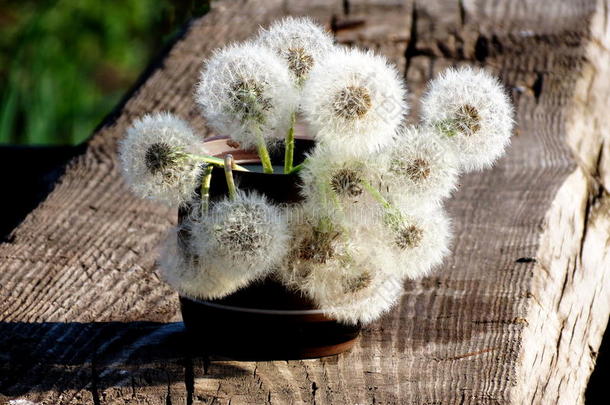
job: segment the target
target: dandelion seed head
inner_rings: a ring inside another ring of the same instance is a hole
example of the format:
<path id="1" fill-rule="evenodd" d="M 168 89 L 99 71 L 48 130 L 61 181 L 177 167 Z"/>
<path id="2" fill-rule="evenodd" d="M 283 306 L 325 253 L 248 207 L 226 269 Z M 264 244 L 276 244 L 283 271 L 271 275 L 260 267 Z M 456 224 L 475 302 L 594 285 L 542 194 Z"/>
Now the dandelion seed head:
<path id="1" fill-rule="evenodd" d="M 259 134 L 263 136 L 268 143 L 273 143 L 282 139 L 291 122 L 291 116 L 298 106 L 299 97 L 297 88 L 291 80 L 291 74 L 285 63 L 272 51 L 266 47 L 250 42 L 230 45 L 216 52 L 206 63 L 200 75 L 200 81 L 196 90 L 196 99 L 209 125 L 222 135 L 228 135 L 244 149 L 255 147 Z"/>
<path id="2" fill-rule="evenodd" d="M 355 170 L 347 168 L 341 168 L 330 174 L 330 185 L 333 191 L 340 195 L 348 195 L 354 197 L 361 195 L 363 191 L 361 180 L 362 176 Z"/>
<path id="3" fill-rule="evenodd" d="M 253 204 L 249 201 L 240 201 L 226 206 L 228 210 L 216 206 L 213 215 L 220 212 L 222 219 L 217 222 L 214 227 L 214 235 L 219 246 L 221 246 L 230 254 L 239 255 L 243 253 L 255 254 L 258 250 L 263 249 L 270 243 L 270 239 L 274 236 L 263 227 L 259 225 L 264 224 L 267 207 L 261 203 Z"/>
<path id="4" fill-rule="evenodd" d="M 124 138 L 119 145 L 119 155 L 123 176 L 131 190 L 140 197 L 155 199 L 176 206 L 186 203 L 194 197 L 194 192 L 203 166 L 188 155 L 193 154 L 207 154 L 202 142 L 192 131 L 185 122 L 173 115 L 166 113 L 158 113 L 145 116 L 134 121 L 128 129 Z"/>
<path id="5" fill-rule="evenodd" d="M 390 143 L 407 111 L 406 92 L 403 82 L 396 70 L 384 57 L 356 49 L 336 48 L 314 66 L 304 87 L 301 108 L 316 140 L 338 151 L 355 156 L 367 155 L 379 150 Z"/>
<path id="6" fill-rule="evenodd" d="M 386 242 L 380 228 L 368 229 L 361 227 L 346 229 L 342 223 L 335 218 L 328 218 L 324 212 L 317 211 L 301 206 L 297 215 L 291 216 L 295 219 L 290 224 L 292 231 L 291 251 L 276 272 L 279 279 L 289 288 L 307 296 L 326 314 L 342 322 L 350 324 L 371 322 L 390 309 L 397 301 L 402 291 L 402 282 L 394 272 L 394 254 Z M 319 221 L 325 217 L 326 221 Z"/>
<path id="7" fill-rule="evenodd" d="M 366 324 L 376 319 L 395 305 L 402 292 L 402 283 L 399 277 L 379 267 L 379 263 L 375 263 L 361 251 L 353 251 L 349 257 L 342 260 L 343 268 L 336 268 L 328 263 L 322 266 L 314 267 L 301 284 L 301 291 L 311 298 L 324 313 L 344 323 L 350 324 L 361 323 Z"/>
<path id="8" fill-rule="evenodd" d="M 228 95 L 231 101 L 231 109 L 238 119 L 245 124 L 252 122 L 264 125 L 267 118 L 266 114 L 271 110 L 272 106 L 270 98 L 264 96 L 264 87 L 268 84 L 264 82 L 260 82 L 247 78 L 242 77 L 234 81 L 230 88 Z"/>
<path id="9" fill-rule="evenodd" d="M 337 238 L 341 236 L 339 232 L 335 231 L 323 231 L 313 228 L 311 234 L 301 240 L 296 252 L 299 259 L 310 261 L 316 263 L 323 264 L 329 261 L 335 254 L 335 248 L 333 243 Z"/>
<path id="10" fill-rule="evenodd" d="M 425 158 L 416 158 L 410 161 L 406 167 L 400 164 L 404 162 L 402 162 L 395 160 L 397 166 L 393 166 L 394 172 L 402 172 L 408 176 L 413 182 L 420 182 L 428 178 L 430 174 L 431 169 L 430 164 Z"/>
<path id="11" fill-rule="evenodd" d="M 274 23 L 267 29 L 261 29 L 257 38 L 257 42 L 269 48 L 285 61 L 290 71 L 294 83 L 300 88 L 307 79 L 310 72 L 317 62 L 328 52 L 334 48 L 332 36 L 320 26 L 308 18 L 300 18 L 288 17 Z"/>
<path id="12" fill-rule="evenodd" d="M 481 118 L 476 107 L 469 104 L 466 104 L 459 107 L 456 113 L 456 123 L 459 129 L 464 135 L 468 136 L 475 135 L 481 128 Z"/>
<path id="13" fill-rule="evenodd" d="M 312 210 L 321 212 L 325 211 L 328 216 L 335 217 L 339 215 L 344 216 L 346 222 L 360 221 L 362 215 L 375 215 L 379 210 L 379 205 L 364 188 L 363 183 L 378 184 L 381 178 L 384 162 L 372 156 L 364 157 L 354 157 L 323 145 L 318 145 L 308 157 L 306 166 L 299 174 L 302 181 L 301 195 L 306 199 L 308 207 Z"/>
<path id="14" fill-rule="evenodd" d="M 296 77 L 298 81 L 302 81 L 306 78 L 314 63 L 313 57 L 308 53 L 307 53 L 303 47 L 293 47 L 287 49 L 286 54 L 286 58 L 288 66 L 291 71 Z"/>
<path id="15" fill-rule="evenodd" d="M 349 278 L 344 278 L 344 291 L 347 293 L 353 294 L 366 288 L 371 285 L 373 281 L 373 277 L 368 271 L 364 271 L 355 277 Z"/>
<path id="16" fill-rule="evenodd" d="M 411 279 L 417 279 L 426 275 L 434 268 L 439 265 L 448 254 L 451 237 L 451 230 L 450 221 L 443 209 L 437 206 L 403 206 L 400 207 L 402 222 L 398 224 L 393 224 L 388 230 L 392 235 L 393 240 L 390 244 L 397 266 L 397 275 Z"/>
<path id="17" fill-rule="evenodd" d="M 429 83 L 428 89 L 422 100 L 422 113 L 424 124 L 439 132 L 442 140 L 455 150 L 461 170 L 466 172 L 483 169 L 492 165 L 504 151 L 509 142 L 513 127 L 513 109 L 505 90 L 498 80 L 483 70 L 464 67 L 459 69 L 448 69 Z"/>
<path id="18" fill-rule="evenodd" d="M 380 153 L 379 160 L 384 161 L 384 181 L 389 187 L 389 198 L 396 201 L 409 199 L 418 204 L 424 204 L 437 203 L 451 194 L 456 187 L 459 173 L 459 166 L 454 150 L 446 145 L 438 136 L 436 132 L 427 127 L 406 127 L 401 130 L 392 144 L 385 150 Z"/>
<path id="19" fill-rule="evenodd" d="M 335 114 L 346 119 L 357 119 L 361 118 L 371 110 L 372 105 L 370 93 L 367 88 L 360 86 L 348 86 L 340 90 L 336 95 L 333 103 L 333 107 Z"/>
<path id="20" fill-rule="evenodd" d="M 208 213 L 199 218 L 195 217 L 184 224 L 189 237 L 186 242 L 187 250 L 194 259 L 190 261 L 195 275 L 191 277 L 189 291 L 192 296 L 209 299 L 223 297 L 249 284 L 270 274 L 283 259 L 288 250 L 289 232 L 284 212 L 278 207 L 270 203 L 260 194 L 239 192 L 235 200 L 224 199 L 214 203 Z"/>
<path id="21" fill-rule="evenodd" d="M 327 216 L 327 213 L 313 210 L 305 205 L 300 205 L 292 208 L 289 225 L 291 232 L 290 250 L 282 264 L 278 269 L 278 276 L 289 288 L 298 290 L 305 280 L 312 272 L 324 267 L 336 265 L 340 261 L 350 242 L 344 233 L 341 224 L 335 221 L 335 218 Z"/>
<path id="22" fill-rule="evenodd" d="M 224 272 L 216 267 L 208 267 L 205 259 L 194 253 L 190 247 L 191 241 L 183 236 L 183 229 L 178 228 L 171 230 L 162 245 L 159 263 L 160 277 L 181 295 L 196 299 L 213 299 L 223 297 L 245 286 L 252 280 L 248 277 L 236 277 L 230 272 Z"/>
<path id="23" fill-rule="evenodd" d="M 395 243 L 398 247 L 402 249 L 406 249 L 418 247 L 422 240 L 423 236 L 423 230 L 415 225 L 407 225 L 409 226 L 404 226 L 396 232 Z"/>
<path id="24" fill-rule="evenodd" d="M 173 169 L 180 164 L 180 159 L 186 156 L 165 142 L 158 142 L 150 145 L 146 151 L 145 156 L 145 164 L 149 171 L 153 174 L 160 172 L 165 173 Z"/>

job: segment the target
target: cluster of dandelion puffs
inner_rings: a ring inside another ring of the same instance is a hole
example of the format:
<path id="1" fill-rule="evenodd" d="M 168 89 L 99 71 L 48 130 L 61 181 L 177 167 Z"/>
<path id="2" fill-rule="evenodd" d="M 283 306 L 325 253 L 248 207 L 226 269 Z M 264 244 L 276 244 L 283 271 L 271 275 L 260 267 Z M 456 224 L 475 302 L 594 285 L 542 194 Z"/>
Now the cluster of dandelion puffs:
<path id="1" fill-rule="evenodd" d="M 165 280 L 184 295 L 198 299 L 219 299 L 268 276 L 310 299 L 329 316 L 346 323 L 365 323 L 375 320 L 399 301 L 404 280 L 421 278 L 441 263 L 450 250 L 451 222 L 442 204 L 455 191 L 459 175 L 488 167 L 505 152 L 513 127 L 513 109 L 500 83 L 485 71 L 472 68 L 449 69 L 430 82 L 422 101 L 422 121 L 412 126 L 404 122 L 408 109 L 405 85 L 396 68 L 381 56 L 369 51 L 335 45 L 330 34 L 308 18 L 285 18 L 260 31 L 254 39 L 220 48 L 205 62 L 194 95 L 209 126 L 245 149 L 257 151 L 263 173 L 290 176 L 300 183 L 301 202 L 279 206 L 255 190 L 240 190 L 233 180 L 233 170 L 248 171 L 233 162 L 230 155 L 221 158 L 209 155 L 203 141 L 181 120 L 167 113 L 150 115 L 135 121 L 120 144 L 120 155 L 125 181 L 138 196 L 160 200 L 189 213 L 165 243 L 160 262 Z M 302 162 L 295 162 L 295 122 L 303 121 L 316 145 Z M 209 200 L 210 181 L 214 167 L 223 167 L 229 195 Z M 284 162 L 272 162 L 270 151 L 284 149 Z"/>

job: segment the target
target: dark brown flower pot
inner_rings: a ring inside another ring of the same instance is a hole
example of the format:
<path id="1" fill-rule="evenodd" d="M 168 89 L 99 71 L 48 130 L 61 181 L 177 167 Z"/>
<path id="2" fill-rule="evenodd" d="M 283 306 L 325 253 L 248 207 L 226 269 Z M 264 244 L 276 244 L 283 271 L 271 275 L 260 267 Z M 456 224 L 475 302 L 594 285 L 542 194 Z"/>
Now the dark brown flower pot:
<path id="1" fill-rule="evenodd" d="M 360 326 L 342 324 L 324 315 L 309 299 L 287 289 L 270 277 L 220 299 L 214 300 L 196 300 L 181 296 L 180 301 L 185 328 L 196 349 L 207 354 L 213 354 L 240 359 L 255 359 L 260 360 L 313 358 L 334 355 L 348 350 L 356 343 L 360 330 Z M 255 190 L 264 195 L 271 201 L 278 204 L 298 203 L 302 199 L 299 193 L 299 175 L 267 174 L 252 172 L 234 172 L 235 182 L 240 190 Z M 257 162 L 256 156 L 249 152 L 232 149 L 220 138 L 207 143 L 209 149 L 219 157 L 231 152 L 239 165 Z M 227 195 L 227 189 L 222 169 L 214 169 L 210 190 L 210 198 L 212 202 Z M 313 146 L 313 141 L 305 139 L 296 139 L 295 162 L 299 163 Z M 271 151 L 272 162 L 283 162 L 283 150 Z"/>

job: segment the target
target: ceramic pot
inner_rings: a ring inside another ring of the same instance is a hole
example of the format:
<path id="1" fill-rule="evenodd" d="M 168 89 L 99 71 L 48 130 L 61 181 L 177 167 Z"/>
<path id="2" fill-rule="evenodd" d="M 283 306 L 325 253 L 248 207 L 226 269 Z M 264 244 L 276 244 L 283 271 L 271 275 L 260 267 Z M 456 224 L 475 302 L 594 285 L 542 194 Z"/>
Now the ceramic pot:
<path id="1" fill-rule="evenodd" d="M 360 326 L 346 325 L 324 315 L 308 298 L 287 289 L 280 283 L 270 277 L 246 287 L 221 299 L 209 300 L 197 300 L 182 296 L 180 300 L 183 319 L 188 334 L 195 347 L 208 354 L 214 354 L 237 359 L 294 359 L 313 358 L 334 355 L 347 350 L 355 344 L 360 331 Z M 242 172 L 234 171 L 234 179 L 240 190 L 255 190 L 277 204 L 293 204 L 302 201 L 298 174 L 266 174 L 255 172 Z M 216 156 L 221 157 L 230 152 L 239 165 L 255 164 L 259 161 L 254 153 L 229 147 L 226 139 L 217 138 L 205 143 Z M 228 195 L 223 169 L 215 167 L 210 187 L 210 202 Z M 315 144 L 310 139 L 296 139 L 294 163 L 300 163 Z M 272 162 L 283 162 L 283 148 L 270 151 Z"/>

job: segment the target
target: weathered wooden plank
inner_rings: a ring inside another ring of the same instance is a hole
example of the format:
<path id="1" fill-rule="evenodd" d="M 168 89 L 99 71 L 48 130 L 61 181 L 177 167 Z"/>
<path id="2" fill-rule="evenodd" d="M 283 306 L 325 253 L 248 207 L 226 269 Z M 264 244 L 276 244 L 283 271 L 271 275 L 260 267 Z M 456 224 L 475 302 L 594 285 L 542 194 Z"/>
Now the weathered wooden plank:
<path id="1" fill-rule="evenodd" d="M 605 1 L 522 0 L 513 2 L 479 1 L 348 0 L 311 2 L 267 0 L 215 2 L 212 12 L 190 26 L 185 35 L 116 116 L 95 133 L 85 152 L 73 161 L 46 200 L 0 246 L 0 399 L 24 398 L 41 403 L 65 404 L 270 403 L 409 403 L 418 404 L 579 403 L 610 311 L 609 257 L 610 211 L 607 188 L 610 183 L 609 129 L 603 113 L 610 100 L 608 7 Z M 190 97 L 201 61 L 214 47 L 249 36 L 258 27 L 286 13 L 312 15 L 333 29 L 339 42 L 365 46 L 383 52 L 400 66 L 415 101 L 432 75 L 450 64 L 481 64 L 497 73 L 512 91 L 518 112 L 518 133 L 506 157 L 491 171 L 464 176 L 461 189 L 448 206 L 455 220 L 454 255 L 431 277 L 408 284 L 399 308 L 365 330 L 360 343 L 351 353 L 321 360 L 278 362 L 238 362 L 216 359 L 210 364 L 186 351 L 175 294 L 154 273 L 155 247 L 163 232 L 175 222 L 176 212 L 133 198 L 119 180 L 115 144 L 130 121 L 143 112 L 169 110 L 190 120 L 203 134 L 208 132 Z"/>
<path id="2" fill-rule="evenodd" d="M 524 330 L 520 359 L 518 400 L 545 403 L 572 404 L 582 402 L 587 381 L 592 371 L 602 337 L 607 326 L 610 306 L 610 197 L 608 190 L 610 175 L 610 131 L 607 121 L 607 109 L 610 104 L 610 82 L 607 78 L 610 73 L 610 27 L 608 23 L 608 2 L 600 2 L 601 8 L 592 16 L 588 40 L 584 47 L 584 62 L 574 83 L 572 100 L 564 112 L 567 140 L 577 168 L 562 184 L 546 217 L 530 291 L 533 300 L 526 315 L 530 326 Z"/>

